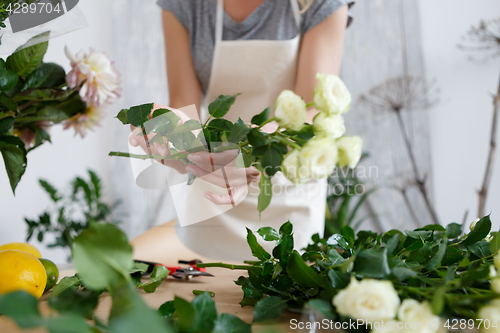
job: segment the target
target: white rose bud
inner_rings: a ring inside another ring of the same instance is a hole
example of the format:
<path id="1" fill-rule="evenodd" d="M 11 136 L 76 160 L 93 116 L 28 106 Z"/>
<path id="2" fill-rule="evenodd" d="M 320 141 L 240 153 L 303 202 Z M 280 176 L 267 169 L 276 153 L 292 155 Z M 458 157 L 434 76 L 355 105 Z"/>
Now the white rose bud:
<path id="1" fill-rule="evenodd" d="M 482 307 L 478 312 L 478 319 L 483 319 L 483 324 L 481 328 L 480 327 L 481 332 L 500 332 L 500 307 L 499 300 L 493 300 L 487 305 Z M 486 323 L 486 327 L 484 327 L 485 321 Z"/>
<path id="2" fill-rule="evenodd" d="M 442 324 L 439 316 L 433 314 L 432 310 L 428 302 L 424 302 L 420 303 L 413 299 L 404 299 L 399 309 L 398 314 L 398 319 L 406 323 L 413 324 L 412 331 L 426 333 L 434 333 L 439 331 Z M 415 327 L 416 324 L 419 327 Z"/>
<path id="3" fill-rule="evenodd" d="M 362 148 L 363 142 L 361 138 L 357 136 L 345 136 L 335 140 L 339 151 L 339 156 L 338 165 L 341 167 L 348 166 L 353 169 L 358 163 L 361 157 L 362 153 Z"/>
<path id="4" fill-rule="evenodd" d="M 496 293 L 499 294 L 500 294 L 500 278 L 495 278 L 490 281 L 491 290 Z"/>
<path id="5" fill-rule="evenodd" d="M 300 164 L 306 171 L 304 177 L 307 178 L 323 179 L 331 175 L 334 170 L 338 160 L 338 150 L 334 140 L 327 138 L 313 138 L 307 142 L 300 152 L 299 159 Z"/>
<path id="6" fill-rule="evenodd" d="M 497 277 L 497 270 L 496 270 L 494 265 L 490 265 L 489 268 L 489 273 L 488 277 L 489 279 L 493 279 L 493 278 Z"/>
<path id="7" fill-rule="evenodd" d="M 373 279 L 363 279 L 360 283 L 352 277 L 350 284 L 336 295 L 333 300 L 333 304 L 340 315 L 348 316 L 353 319 L 360 319 L 372 323 L 384 320 L 394 319 L 397 311 L 400 304 L 400 300 L 396 291 L 390 281 L 381 281 Z"/>
<path id="8" fill-rule="evenodd" d="M 296 185 L 302 184 L 310 180 L 306 177 L 308 173 L 303 166 L 302 169 L 299 162 L 300 150 L 293 150 L 286 154 L 282 164 L 282 171 L 286 177 Z"/>
<path id="9" fill-rule="evenodd" d="M 334 114 L 329 116 L 323 112 L 319 112 L 314 118 L 313 123 L 313 127 L 315 135 L 320 136 L 326 136 L 333 139 L 336 139 L 340 137 L 345 133 L 346 129 L 343 117 L 339 115 Z"/>
<path id="10" fill-rule="evenodd" d="M 317 73 L 316 77 L 319 83 L 314 90 L 314 104 L 317 109 L 327 113 L 327 115 L 344 113 L 348 111 L 351 103 L 351 94 L 341 79 L 335 75 L 326 75 Z"/>
<path id="11" fill-rule="evenodd" d="M 276 101 L 275 108 L 275 116 L 279 124 L 283 127 L 293 130 L 297 131 L 301 130 L 303 126 L 307 119 L 307 115 L 306 104 L 303 99 L 290 90 L 284 90 L 278 97 Z"/>
<path id="12" fill-rule="evenodd" d="M 500 251 L 498 251 L 496 255 L 494 257 L 494 265 L 497 270 L 500 270 Z"/>
<path id="13" fill-rule="evenodd" d="M 478 217 L 477 219 L 473 221 L 469 227 L 470 231 L 472 231 L 475 227 L 477 223 L 480 219 Z"/>

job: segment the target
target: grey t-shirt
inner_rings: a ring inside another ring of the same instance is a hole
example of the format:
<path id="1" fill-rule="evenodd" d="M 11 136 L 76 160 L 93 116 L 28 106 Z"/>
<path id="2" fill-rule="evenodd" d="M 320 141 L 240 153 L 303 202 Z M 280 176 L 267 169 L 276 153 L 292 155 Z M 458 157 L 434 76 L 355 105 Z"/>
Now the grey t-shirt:
<path id="1" fill-rule="evenodd" d="M 216 0 L 158 0 L 158 4 L 164 9 L 173 13 L 180 22 L 189 32 L 194 67 L 204 93 L 207 89 L 210 77 L 215 41 Z M 298 32 L 291 5 L 289 0 L 265 0 L 256 10 L 241 23 L 236 22 L 224 12 L 223 31 L 223 40 L 245 40 L 252 39 L 275 40 L 284 40 L 294 38 Z M 343 5 L 352 4 L 354 0 L 314 0 L 308 11 L 302 14 L 300 31 L 302 35 L 320 23 Z M 352 18 L 349 17 L 348 25 Z"/>

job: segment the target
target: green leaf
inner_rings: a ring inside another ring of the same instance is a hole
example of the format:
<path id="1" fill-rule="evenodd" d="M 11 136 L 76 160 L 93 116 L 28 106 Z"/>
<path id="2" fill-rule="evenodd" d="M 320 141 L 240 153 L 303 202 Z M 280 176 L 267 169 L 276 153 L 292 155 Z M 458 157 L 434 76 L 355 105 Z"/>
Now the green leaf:
<path id="1" fill-rule="evenodd" d="M 489 247 L 491 253 L 496 254 L 497 254 L 500 249 L 500 232 L 497 232 L 493 238 L 490 242 L 490 246 Z"/>
<path id="2" fill-rule="evenodd" d="M 242 285 L 242 289 L 244 293 L 244 297 L 251 298 L 255 298 L 253 299 L 259 300 L 263 297 L 263 293 L 252 285 L 251 283 L 246 283 Z"/>
<path id="3" fill-rule="evenodd" d="M 196 130 L 200 130 L 202 127 L 200 122 L 196 120 L 192 119 L 188 120 L 181 125 L 176 127 L 173 132 L 174 133 L 179 133 L 190 132 Z M 233 124 L 229 122 L 231 125 Z"/>
<path id="4" fill-rule="evenodd" d="M 480 219 L 476 224 L 474 228 L 460 244 L 465 245 L 473 244 L 482 240 L 488 235 L 491 229 L 492 224 L 491 223 L 489 215 Z"/>
<path id="5" fill-rule="evenodd" d="M 150 279 L 149 280 L 145 282 L 140 284 L 138 287 L 142 287 L 145 292 L 147 293 L 151 293 L 155 292 L 157 287 L 162 283 L 164 279 L 168 277 L 170 271 L 164 266 L 160 265 L 156 265 L 150 275 Z"/>
<path id="6" fill-rule="evenodd" d="M 46 181 L 42 179 L 38 179 L 40 184 L 43 188 L 49 195 L 52 200 L 52 201 L 56 202 L 60 200 L 61 198 L 57 191 L 51 184 Z"/>
<path id="7" fill-rule="evenodd" d="M 133 267 L 132 254 L 132 247 L 128 242 L 125 234 L 113 224 L 101 224 L 93 223 L 78 236 L 74 240 L 72 251 L 72 256 L 75 266 L 79 273 L 81 279 L 86 286 L 97 290 L 101 289 L 108 288 L 120 280 L 130 281 L 129 270 Z"/>
<path id="8" fill-rule="evenodd" d="M 19 78 L 19 77 L 15 71 L 4 69 L 0 69 L 0 91 L 8 91 L 12 89 L 17 85 Z"/>
<path id="9" fill-rule="evenodd" d="M 15 136 L 9 136 L 5 135 L 0 137 L 0 151 L 3 157 L 4 163 L 8 176 L 12 191 L 15 195 L 15 190 L 18 184 L 26 169 L 27 161 L 26 152 L 23 141 Z"/>
<path id="10" fill-rule="evenodd" d="M 166 319 L 170 318 L 174 315 L 175 311 L 175 308 L 174 301 L 168 301 L 164 303 L 163 303 L 158 310 L 158 314 L 159 313 L 161 317 Z"/>
<path id="11" fill-rule="evenodd" d="M 451 223 L 446 226 L 446 235 L 448 239 L 454 239 L 460 236 L 462 232 L 462 227 L 460 224 L 456 223 Z"/>
<path id="12" fill-rule="evenodd" d="M 328 251 L 328 257 L 331 262 L 332 265 L 334 266 L 343 264 L 345 260 L 339 253 L 336 249 L 333 248 Z"/>
<path id="13" fill-rule="evenodd" d="M 128 111 L 127 113 L 128 119 L 131 125 L 138 127 L 142 127 L 149 119 L 149 116 L 154 106 L 154 103 L 147 103 L 149 104 L 144 104 L 136 106 L 131 107 Z"/>
<path id="14" fill-rule="evenodd" d="M 282 154 L 273 146 L 269 145 L 263 154 L 261 160 L 261 164 L 264 172 L 270 176 L 272 176 L 278 172 L 281 168 L 281 163 L 283 158 Z"/>
<path id="15" fill-rule="evenodd" d="M 236 99 L 236 97 L 240 94 L 235 94 L 237 95 L 220 95 L 216 100 L 211 103 L 210 104 L 208 108 L 209 114 L 213 116 L 215 118 L 220 118 L 226 115 L 226 114 L 234 103 Z"/>
<path id="16" fill-rule="evenodd" d="M 12 319 L 22 328 L 30 328 L 40 326 L 43 324 L 43 320 L 38 310 L 38 302 L 35 297 L 23 291 L 17 291 L 0 296 L 0 314 L 4 315 Z"/>
<path id="17" fill-rule="evenodd" d="M 354 266 L 353 270 L 357 273 L 370 277 L 375 278 L 382 278 L 390 274 L 390 271 L 387 260 L 387 248 L 381 248 L 379 249 L 369 249 L 361 251 L 357 254 L 354 262 Z"/>
<path id="18" fill-rule="evenodd" d="M 287 307 L 286 301 L 285 301 L 280 298 L 275 296 L 270 296 L 272 297 L 267 297 L 259 301 L 254 307 L 254 322 L 261 322 L 267 320 L 279 318 Z"/>
<path id="19" fill-rule="evenodd" d="M 275 241 L 280 239 L 278 232 L 273 228 L 271 227 L 262 227 L 257 231 L 260 236 L 266 241 Z"/>
<path id="20" fill-rule="evenodd" d="M 97 306 L 99 297 L 99 293 L 95 291 L 84 289 L 86 290 L 76 290 L 72 288 L 68 288 L 55 296 L 51 296 L 48 301 L 50 307 L 56 310 L 60 313 L 70 312 L 71 313 L 76 313 L 84 317 L 91 315 Z"/>
<path id="21" fill-rule="evenodd" d="M 392 272 L 400 282 L 406 281 L 408 278 L 412 277 L 417 276 L 417 272 L 416 272 L 409 268 L 405 267 L 394 267 L 392 270 Z"/>
<path id="22" fill-rule="evenodd" d="M 441 264 L 441 262 L 445 255 L 447 247 L 447 239 L 443 239 L 440 243 L 438 249 L 438 250 L 434 256 L 424 265 L 424 269 L 429 270 L 433 270 Z"/>
<path id="23" fill-rule="evenodd" d="M 420 230 L 422 231 L 415 231 L 405 230 L 405 233 L 410 237 L 416 239 L 420 239 L 424 241 L 428 239 L 432 236 L 432 231 Z"/>
<path id="24" fill-rule="evenodd" d="M 25 82 L 21 89 L 23 91 L 29 89 L 36 88 L 40 88 L 59 87 L 65 83 L 65 73 L 64 69 L 60 66 L 54 63 L 41 63 L 36 69 L 36 70 L 27 77 Z"/>
<path id="25" fill-rule="evenodd" d="M 194 320 L 190 329 L 190 332 L 197 333 L 211 332 L 214 327 L 217 316 L 217 309 L 215 304 L 208 292 L 205 293 L 196 297 L 192 303 L 192 305 L 195 311 L 195 315 Z"/>
<path id="26" fill-rule="evenodd" d="M 48 46 L 48 42 L 44 42 L 17 51 L 8 57 L 6 63 L 8 68 L 14 71 L 21 76 L 26 77 L 36 70 L 36 69 L 42 62 Z"/>
<path id="27" fill-rule="evenodd" d="M 17 94 L 13 97 L 14 102 L 27 101 L 63 101 L 69 99 L 71 95 L 76 94 L 76 90 L 68 89 L 62 90 L 64 89 L 44 88 L 40 88 L 38 89 L 29 89 L 21 92 Z"/>
<path id="28" fill-rule="evenodd" d="M 322 317 L 324 317 L 328 319 L 335 319 L 335 315 L 331 302 L 321 299 L 311 299 L 308 303 L 309 306 L 320 313 Z"/>
<path id="29" fill-rule="evenodd" d="M 242 320 L 235 316 L 231 314 L 224 313 L 219 315 L 215 323 L 215 326 L 212 333 L 252 333 L 251 325 L 242 321 Z"/>
<path id="30" fill-rule="evenodd" d="M 440 315 L 442 312 L 444 308 L 445 301 L 446 287 L 443 287 L 445 286 L 437 288 L 432 297 L 431 304 L 431 306 L 432 310 L 435 315 Z"/>
<path id="31" fill-rule="evenodd" d="M 195 290 L 197 289 L 193 290 L 192 289 L 192 293 L 195 295 L 201 295 L 205 293 L 205 292 L 209 294 L 211 298 L 215 297 L 215 292 L 203 290 Z"/>
<path id="32" fill-rule="evenodd" d="M 341 229 L 341 233 L 342 235 L 350 245 L 354 244 L 355 237 L 354 232 L 354 230 L 348 225 L 344 225 Z"/>
<path id="33" fill-rule="evenodd" d="M 479 258 L 483 258 L 492 254 L 489 249 L 490 244 L 488 241 L 484 240 L 473 244 L 467 245 L 465 247 L 477 257 Z"/>
<path id="34" fill-rule="evenodd" d="M 248 306 L 255 306 L 255 305 L 259 300 L 254 298 L 248 297 L 243 297 L 242 301 L 239 302 L 239 304 L 241 307 Z"/>
<path id="35" fill-rule="evenodd" d="M 280 226 L 279 233 L 279 234 L 282 238 L 288 235 L 292 235 L 293 230 L 293 226 L 291 222 L 289 221 L 286 222 Z"/>
<path id="36" fill-rule="evenodd" d="M 273 250 L 273 256 L 278 259 L 280 259 L 281 262 L 286 264 L 287 261 L 289 256 L 292 252 L 294 247 L 294 241 L 293 236 L 289 235 L 285 235 Z"/>
<path id="37" fill-rule="evenodd" d="M 181 150 L 188 150 L 193 148 L 194 146 L 193 142 L 194 142 L 196 138 L 194 134 L 191 132 L 181 132 L 183 133 L 178 133 L 170 135 L 169 138 L 170 141 L 176 149 Z"/>
<path id="38" fill-rule="evenodd" d="M 259 186 L 260 190 L 258 198 L 258 203 L 257 207 L 259 213 L 263 212 L 269 205 L 271 201 L 272 197 L 272 184 L 270 178 L 266 175 L 262 173 L 261 173 L 260 177 Z"/>
<path id="39" fill-rule="evenodd" d="M 396 234 L 392 236 L 391 237 L 387 243 L 387 247 L 386 245 L 387 250 L 387 254 L 390 255 L 392 254 L 399 244 L 399 240 L 400 236 L 399 234 Z"/>
<path id="40" fill-rule="evenodd" d="M 238 143 L 245 140 L 250 130 L 250 128 L 245 124 L 235 124 L 235 125 L 232 130 L 228 137 L 228 142 L 234 143 Z"/>
<path id="41" fill-rule="evenodd" d="M 441 263 L 442 263 L 443 266 L 448 266 L 458 262 L 462 260 L 464 257 L 461 252 L 454 247 L 452 246 L 448 246 L 444 257 Z"/>
<path id="42" fill-rule="evenodd" d="M 323 286 L 324 282 L 322 276 L 313 268 L 307 265 L 297 251 L 293 251 L 288 261 L 287 267 L 287 271 L 289 275 L 299 286 L 307 288 L 313 288 Z"/>
<path id="43" fill-rule="evenodd" d="M 15 119 L 14 117 L 5 117 L 7 118 L 0 119 L 0 135 L 2 135 L 9 131 L 12 127 L 14 123 Z"/>
<path id="44" fill-rule="evenodd" d="M 229 121 L 225 119 L 220 118 L 216 118 L 209 122 L 208 127 L 214 130 L 219 131 L 230 131 L 233 129 L 234 125 Z"/>
<path id="45" fill-rule="evenodd" d="M 259 129 L 255 128 L 250 128 L 247 136 L 250 144 L 254 147 L 265 146 L 268 142 L 266 137 L 264 133 L 260 132 Z M 252 152 L 252 155 L 254 155 L 254 152 Z"/>
<path id="46" fill-rule="evenodd" d="M 94 330 L 85 322 L 84 318 L 81 317 L 74 314 L 69 313 L 64 316 L 51 317 L 45 320 L 45 326 L 49 332 L 54 333 L 94 333 Z"/>
<path id="47" fill-rule="evenodd" d="M 349 284 L 350 280 L 350 274 L 348 273 L 343 273 L 339 271 L 333 269 L 328 271 L 328 276 L 330 280 L 331 284 L 331 286 L 335 289 L 342 289 L 346 287 Z"/>
<path id="48" fill-rule="evenodd" d="M 187 301 L 175 295 L 174 301 L 174 305 L 177 313 L 178 320 L 177 324 L 180 330 L 185 332 L 189 332 L 195 318 L 196 313 L 193 305 Z"/>
<path id="49" fill-rule="evenodd" d="M 175 332 L 160 316 L 157 311 L 153 310 L 146 305 L 140 296 L 131 285 L 126 284 L 118 286 L 116 280 L 111 294 L 113 303 L 109 319 L 109 329 L 105 332 L 116 333 L 135 333 L 139 332 L 158 333 L 173 333 Z"/>
<path id="50" fill-rule="evenodd" d="M 260 260 L 264 261 L 268 259 L 271 257 L 269 253 L 265 251 L 263 247 L 258 243 L 256 238 L 252 231 L 248 228 L 246 228 L 247 232 L 247 239 L 248 245 L 249 245 L 253 255 L 254 256 Z"/>
<path id="51" fill-rule="evenodd" d="M 4 93 L 0 93 L 0 106 L 2 106 L 7 109 L 13 111 L 17 112 L 17 106 L 16 104 L 11 97 L 8 96 Z"/>
<path id="52" fill-rule="evenodd" d="M 128 117 L 128 109 L 123 109 L 117 114 L 116 118 L 121 121 L 123 125 L 131 124 L 130 123 Z"/>
<path id="53" fill-rule="evenodd" d="M 50 297 L 54 297 L 60 294 L 64 291 L 71 288 L 71 289 L 76 290 L 77 290 L 80 285 L 80 279 L 76 276 L 69 276 L 62 278 L 52 291 Z"/>
<path id="54" fill-rule="evenodd" d="M 252 117 L 251 122 L 251 123 L 256 125 L 259 126 L 263 123 L 268 120 L 270 113 L 270 109 L 269 107 L 265 109 L 265 110 L 258 114 Z"/>

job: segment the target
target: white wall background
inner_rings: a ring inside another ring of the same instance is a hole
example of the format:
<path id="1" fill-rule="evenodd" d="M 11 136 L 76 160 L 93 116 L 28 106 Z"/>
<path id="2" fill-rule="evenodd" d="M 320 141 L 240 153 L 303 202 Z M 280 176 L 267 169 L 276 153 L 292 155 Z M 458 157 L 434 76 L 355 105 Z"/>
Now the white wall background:
<path id="1" fill-rule="evenodd" d="M 487 62 L 470 62 L 467 54 L 456 47 L 462 35 L 473 25 L 477 25 L 480 19 L 500 18 L 500 0 L 419 0 L 424 61 L 427 77 L 436 78 L 441 91 L 441 103 L 430 112 L 431 151 L 434 192 L 439 216 L 443 222 L 461 221 L 465 210 L 469 210 L 469 221 L 475 217 L 477 209 L 477 196 L 475 192 L 480 186 L 486 160 L 492 107 L 491 94 L 497 87 L 500 70 L 500 59 Z M 54 144 L 46 144 L 31 153 L 28 158 L 28 168 L 13 197 L 6 174 L 0 165 L 0 244 L 15 241 L 24 241 L 26 231 L 24 217 L 34 218 L 48 207 L 48 199 L 36 181 L 42 177 L 60 188 L 65 186 L 76 174 L 83 175 L 89 167 L 95 170 L 103 177 L 109 198 L 116 196 L 110 191 L 110 183 L 113 171 L 111 167 L 112 163 L 107 154 L 111 149 L 113 118 L 116 110 L 112 108 L 99 128 L 89 134 L 84 140 L 73 136 L 73 130 L 63 131 L 60 126 L 51 130 Z M 68 68 L 69 64 L 62 50 L 66 44 L 74 51 L 92 48 L 104 51 L 113 59 L 112 44 L 116 40 L 110 23 L 113 7 L 111 1 L 87 0 L 80 2 L 79 6 L 89 23 L 89 27 L 57 38 L 51 41 L 45 60 L 56 62 Z M 500 224 L 499 212 L 500 208 L 500 156 L 498 156 L 489 199 L 487 205 L 487 211 L 493 211 L 492 217 L 497 229 Z M 41 248 L 42 255 L 58 262 L 64 262 L 65 257 L 62 251 Z M 126 24 L 149 25 L 147 19 Z"/>
<path id="2" fill-rule="evenodd" d="M 465 211 L 469 211 L 469 222 L 477 217 L 477 206 L 478 198 L 476 192 L 481 187 L 488 151 L 492 112 L 492 94 L 496 92 L 499 83 L 500 67 L 500 57 L 489 61 L 470 61 L 469 56 L 479 59 L 485 59 L 480 52 L 465 52 L 456 48 L 461 38 L 472 25 L 478 26 L 481 19 L 488 20 L 500 17 L 500 0 L 420 0 L 421 31 L 424 60 L 427 77 L 436 79 L 441 91 L 439 105 L 429 112 L 431 140 L 432 170 L 433 175 L 434 195 L 438 212 L 442 223 L 461 222 Z M 496 162 L 486 209 L 487 213 L 492 212 L 492 220 L 496 230 L 500 225 L 500 152 L 497 148 Z"/>

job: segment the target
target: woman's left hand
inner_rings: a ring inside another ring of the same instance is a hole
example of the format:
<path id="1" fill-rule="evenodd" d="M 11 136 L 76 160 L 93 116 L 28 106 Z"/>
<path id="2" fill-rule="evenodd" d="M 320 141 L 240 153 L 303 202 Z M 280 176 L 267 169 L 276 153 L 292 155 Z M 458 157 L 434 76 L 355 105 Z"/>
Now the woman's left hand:
<path id="1" fill-rule="evenodd" d="M 259 172 L 255 167 L 239 168 L 236 165 L 236 159 L 239 153 L 238 149 L 224 151 L 219 153 L 212 153 L 204 151 L 191 154 L 187 157 L 193 164 L 186 165 L 186 171 L 206 181 L 222 188 L 226 188 L 230 189 L 229 193 L 221 196 L 210 192 L 205 192 L 204 196 L 217 205 L 229 204 L 233 204 L 238 201 L 246 193 L 245 188 L 252 182 L 256 182 L 260 180 L 260 176 Z M 217 172 L 220 168 L 222 172 Z"/>

